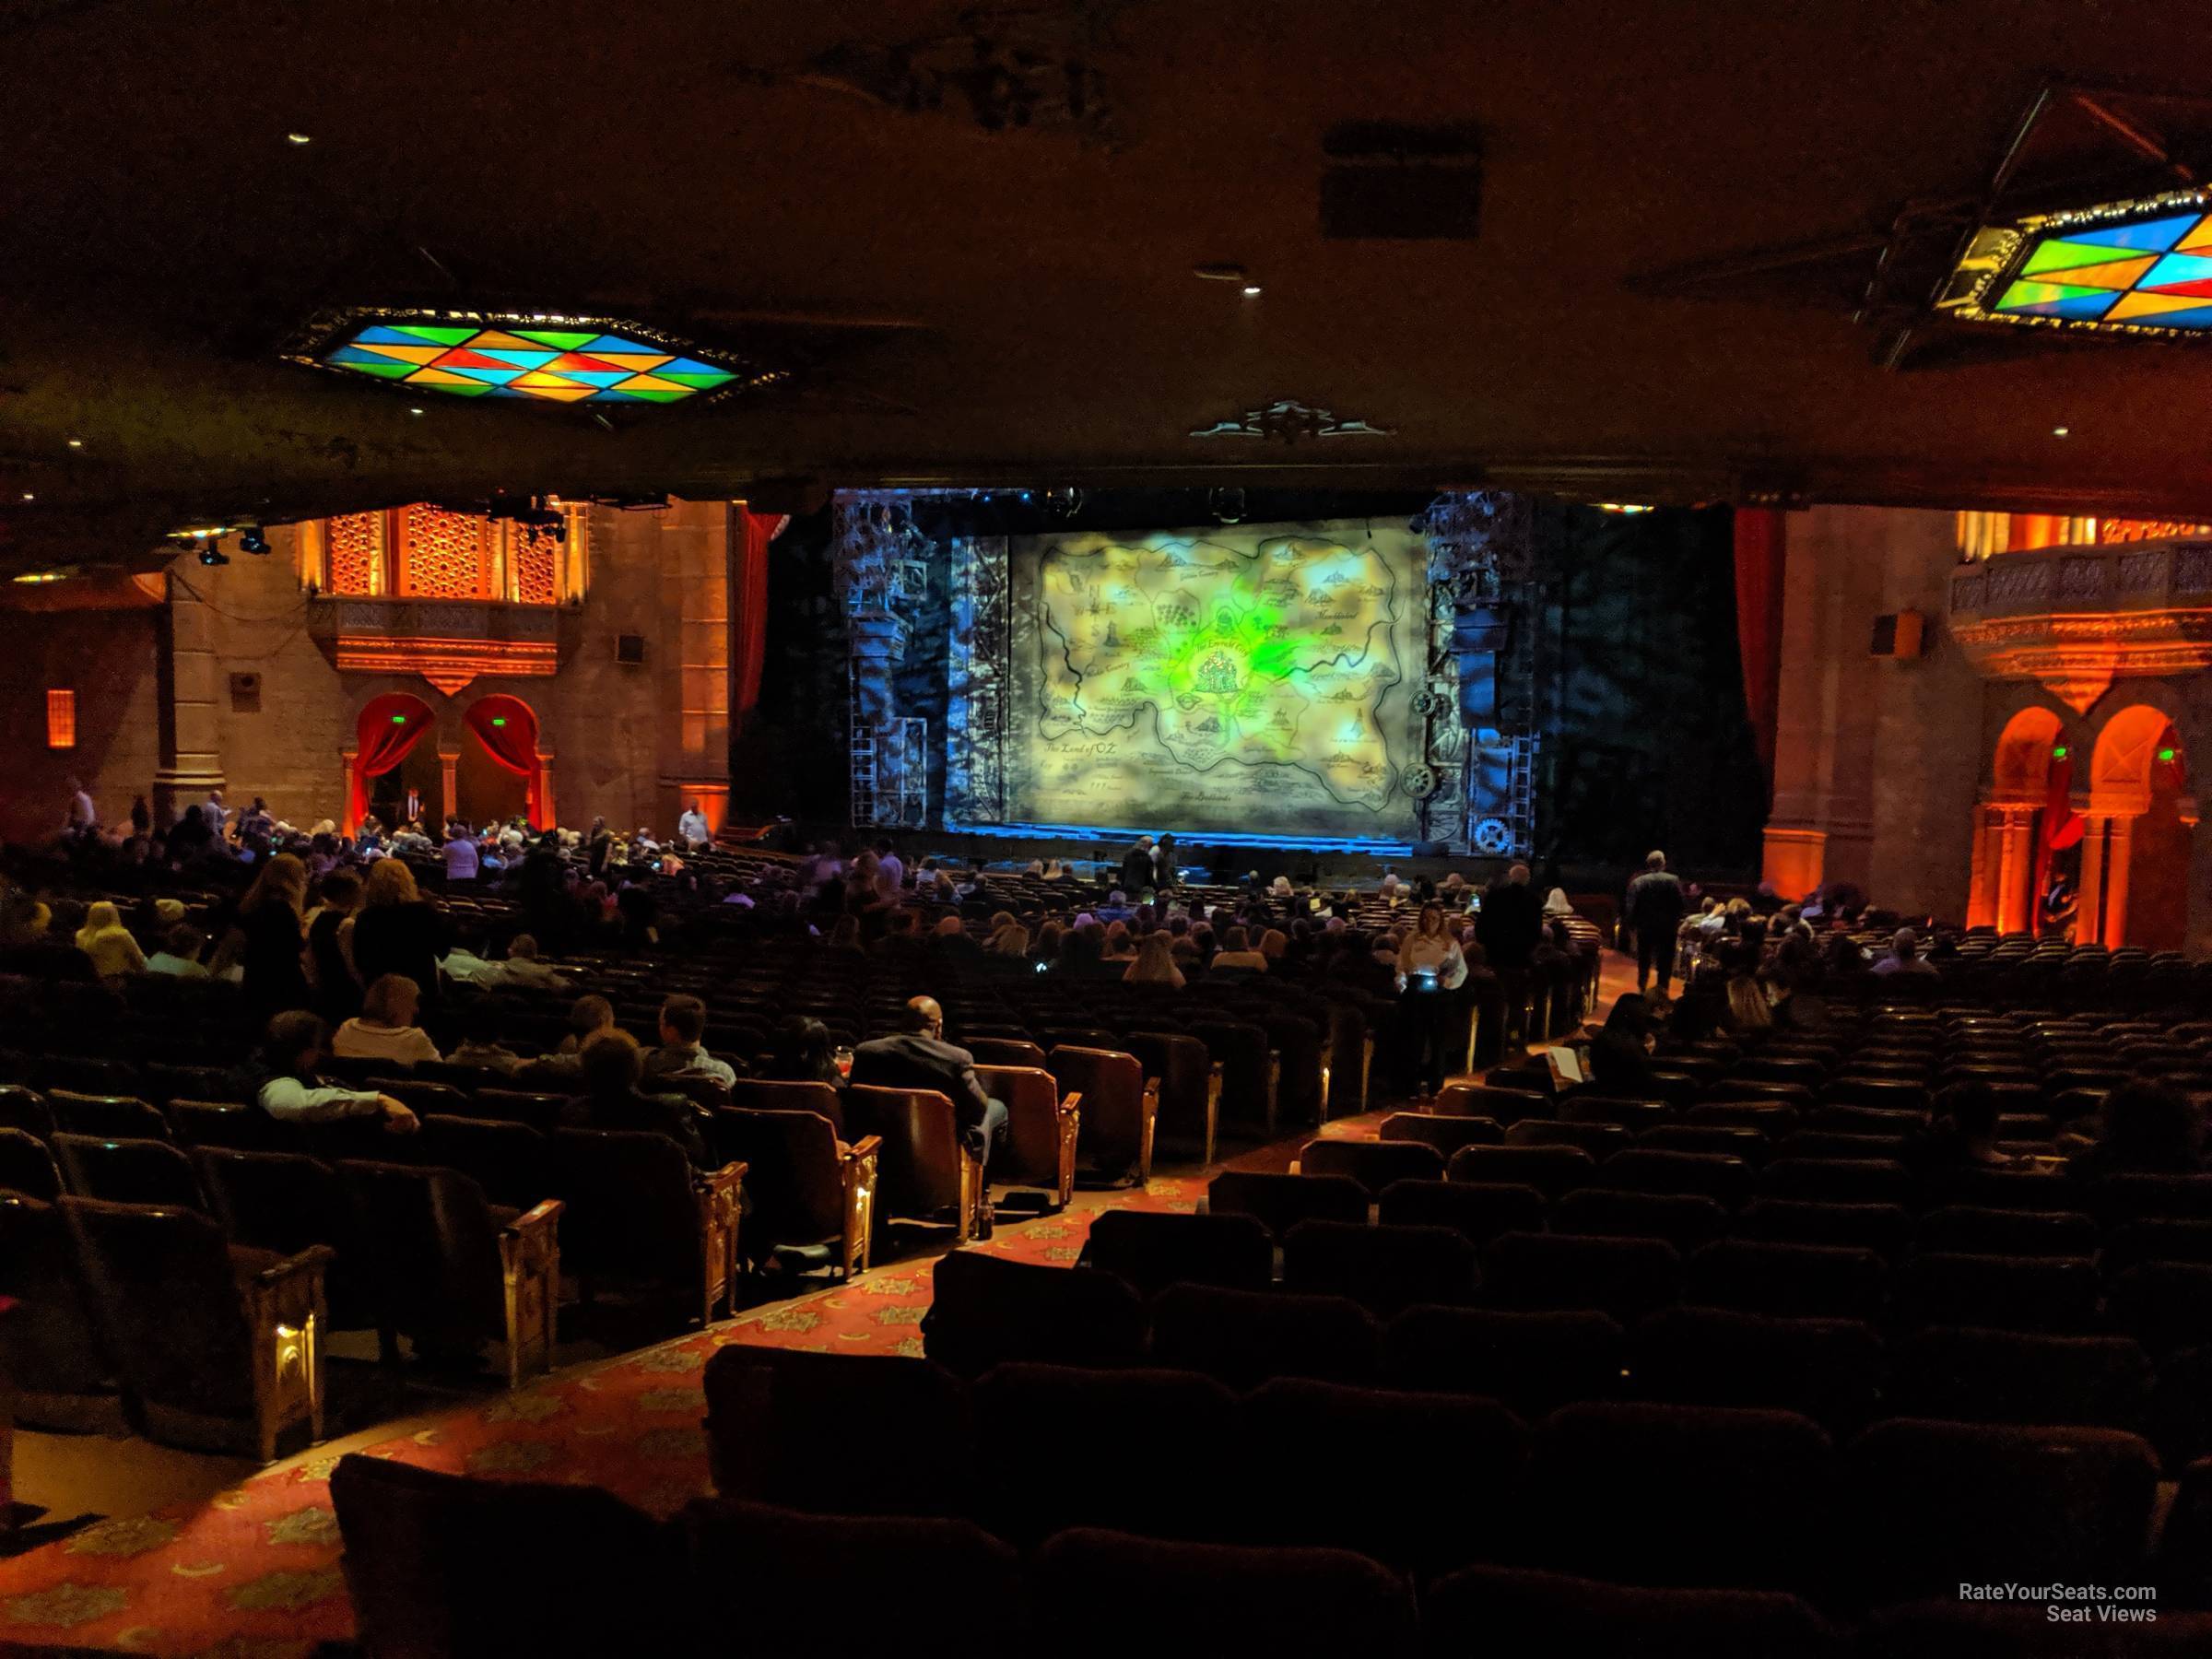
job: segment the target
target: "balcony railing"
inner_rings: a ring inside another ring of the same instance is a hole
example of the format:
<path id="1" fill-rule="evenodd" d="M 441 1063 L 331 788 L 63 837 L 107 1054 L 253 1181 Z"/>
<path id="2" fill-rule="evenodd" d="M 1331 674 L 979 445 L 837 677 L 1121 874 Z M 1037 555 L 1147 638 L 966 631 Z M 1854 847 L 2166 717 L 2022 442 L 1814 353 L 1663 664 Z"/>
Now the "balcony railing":
<path id="1" fill-rule="evenodd" d="M 2151 611 L 2180 606 L 2212 607 L 2212 539 L 2088 546 L 2071 545 L 1995 555 L 1953 575 L 1948 606 L 1953 618 L 1965 620 L 2043 614 Z"/>
<path id="2" fill-rule="evenodd" d="M 335 595 L 312 597 L 308 604 L 308 632 L 341 672 L 418 674 L 450 696 L 478 676 L 549 677 L 572 656 L 582 633 L 582 606 L 559 606 L 471 600 Z"/>

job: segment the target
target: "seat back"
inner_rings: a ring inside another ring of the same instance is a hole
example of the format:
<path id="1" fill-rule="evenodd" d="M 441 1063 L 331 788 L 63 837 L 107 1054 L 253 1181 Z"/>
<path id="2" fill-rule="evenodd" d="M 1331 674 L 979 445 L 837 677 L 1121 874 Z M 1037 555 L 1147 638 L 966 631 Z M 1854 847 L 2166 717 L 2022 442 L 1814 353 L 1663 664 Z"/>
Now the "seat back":
<path id="1" fill-rule="evenodd" d="M 710 1453 L 716 1489 L 724 1496 L 781 1504 L 818 1514 L 964 1515 L 971 1512 L 977 1453 L 968 1389 L 944 1367 L 921 1358 L 811 1352 L 730 1343 L 715 1350 L 704 1375 Z"/>
<path id="2" fill-rule="evenodd" d="M 180 1144 L 189 1147 L 214 1146 L 248 1149 L 284 1150 L 288 1141 L 288 1127 L 253 1105 L 178 1097 L 169 1102 L 164 1111 Z"/>
<path id="3" fill-rule="evenodd" d="M 1578 1147 L 1562 1146 L 1517 1147 L 1512 1146 L 1488 1147 L 1469 1146 L 1453 1154 L 1448 1164 L 1448 1178 L 1456 1182 L 1525 1185 L 1536 1188 L 1550 1199 L 1571 1189 L 1594 1183 L 1598 1167 L 1591 1154 Z"/>
<path id="4" fill-rule="evenodd" d="M 476 1180 L 491 1204 L 525 1211 L 555 1193 L 547 1136 L 524 1124 L 505 1120 L 429 1114 L 423 1117 L 414 1151 L 418 1161 L 458 1170 Z"/>
<path id="5" fill-rule="evenodd" d="M 1625 1356 L 1624 1329 L 1607 1315 L 1594 1312 L 1519 1312 L 1417 1306 L 1393 1319 L 1385 1333 L 1382 1378 L 1393 1388 L 1480 1394 L 1500 1400 L 1525 1416 L 1539 1416 L 1571 1401 L 1611 1397 L 1619 1392 Z"/>
<path id="6" fill-rule="evenodd" d="M 971 1250 L 958 1250 L 940 1259 L 933 1271 L 933 1301 L 924 1324 L 925 1354 L 957 1375 L 971 1379 L 998 1363 L 1027 1361 L 1097 1368 L 1135 1363 L 1144 1346 L 1145 1310 L 1135 1289 L 1113 1275 L 1089 1268 L 1067 1269 L 1010 1261 Z"/>
<path id="7" fill-rule="evenodd" d="M 67 1191 L 76 1195 L 115 1203 L 168 1206 L 196 1210 L 206 1207 L 191 1159 L 167 1141 L 102 1138 L 70 1133 L 57 1133 L 49 1143 Z"/>
<path id="8" fill-rule="evenodd" d="M 2055 1211 L 2043 1212 L 1987 1208 L 1956 1205 L 1931 1210 L 1922 1218 L 1916 1239 L 1917 1247 L 1924 1251 L 2005 1254 L 2019 1256 L 2093 1256 L 2100 1246 L 2096 1222 L 2087 1214 Z"/>
<path id="9" fill-rule="evenodd" d="M 170 1125 L 158 1108 L 132 1095 L 92 1095 L 65 1088 L 53 1088 L 47 1095 L 59 1129 L 83 1135 L 169 1141 L 172 1138 Z"/>
<path id="10" fill-rule="evenodd" d="M 42 1141 L 56 1131 L 53 1111 L 42 1094 L 28 1086 L 0 1083 L 0 1126 L 20 1130 Z"/>
<path id="11" fill-rule="evenodd" d="M 1552 1220 L 1556 1231 L 1572 1234 L 1662 1239 L 1686 1253 L 1721 1235 L 1728 1227 L 1728 1213 L 1712 1198 L 1691 1194 L 1658 1193 L 1594 1187 L 1567 1193 L 1553 1208 Z"/>
<path id="12" fill-rule="evenodd" d="M 1050 1072 L 1041 1068 L 979 1065 L 974 1070 L 988 1096 L 1006 1103 L 1008 1109 L 1007 1140 L 1003 1149 L 994 1152 L 988 1172 L 994 1181 L 1056 1188 L 1059 1182 L 1060 1155 L 1058 1105 L 1062 1097 L 1058 1083 Z M 1077 1108 L 1085 1124 L 1088 1119 L 1088 1098 Z"/>
<path id="13" fill-rule="evenodd" d="M 62 1189 L 62 1174 L 47 1144 L 21 1129 L 0 1126 L 0 1190 L 11 1191 L 30 1198 L 50 1202 L 60 1195 Z"/>
<path id="14" fill-rule="evenodd" d="M 1184 1282 L 1254 1289 L 1268 1288 L 1273 1274 L 1273 1241 L 1264 1225 L 1250 1216 L 1231 1214 L 1187 1215 L 1120 1209 L 1101 1212 L 1091 1224 L 1085 1253 L 1087 1262 L 1126 1281 L 1143 1295 L 1151 1296 L 1173 1283 Z"/>
<path id="15" fill-rule="evenodd" d="M 1436 1180 L 1395 1181 L 1382 1192 L 1377 1206 L 1378 1219 L 1387 1225 L 1451 1227 L 1479 1248 L 1507 1231 L 1544 1231 L 1548 1208 L 1543 1194 L 1532 1186 Z"/>
<path id="16" fill-rule="evenodd" d="M 978 1065 L 1015 1066 L 1050 1069 L 1045 1048 L 1028 1039 L 989 1036 L 968 1036 L 963 1032 L 962 1042 L 970 1051 Z"/>
<path id="17" fill-rule="evenodd" d="M 1359 1182 L 1371 1197 L 1397 1180 L 1437 1180 L 1444 1177 L 1446 1158 L 1432 1146 L 1411 1140 L 1371 1141 L 1339 1138 L 1322 1138 L 1307 1141 L 1300 1152 L 1300 1169 L 1302 1173 L 1347 1176 Z"/>
<path id="18" fill-rule="evenodd" d="M 1316 1220 L 1300 1223 L 1283 1239 L 1285 1288 L 1295 1292 L 1349 1298 L 1382 1319 L 1414 1304 L 1453 1305 L 1470 1301 L 1476 1293 L 1476 1246 L 1455 1229 L 1438 1226 L 1368 1225 Z"/>
<path id="19" fill-rule="evenodd" d="M 1474 1565 L 1435 1583 L 1424 1599 L 1424 1627 L 1435 1653 L 1483 1653 L 1487 1659 L 1548 1659 L 1562 1653 L 1680 1654 L 1712 1659 L 1842 1659 L 1848 1645 L 1839 1630 L 1802 1598 L 1783 1593 L 1630 1586 L 1526 1569 Z"/>
<path id="20" fill-rule="evenodd" d="M 1860 1321 L 1819 1318 L 1785 1318 L 1706 1306 L 1664 1310 L 1641 1322 L 1630 1336 L 1630 1369 L 1638 1393 L 1652 1402 L 1789 1410 L 1812 1418 L 1833 1434 L 1855 1431 L 1875 1413 L 1884 1370 L 1884 1346 L 1874 1326 Z"/>
<path id="21" fill-rule="evenodd" d="M 471 1098 L 470 1114 L 479 1118 L 489 1118 L 522 1124 L 546 1134 L 559 1126 L 568 1097 L 557 1092 L 542 1092 L 513 1088 L 477 1088 Z"/>
<path id="22" fill-rule="evenodd" d="M 1311 1218 L 1365 1221 L 1371 1202 L 1366 1188 L 1347 1176 L 1226 1171 L 1215 1177 L 1207 1188 L 1207 1207 L 1212 1213 L 1248 1215 L 1259 1220 L 1277 1240 L 1300 1221 Z"/>
<path id="23" fill-rule="evenodd" d="M 1132 1030 L 1120 1039 L 1120 1045 L 1138 1060 L 1147 1077 L 1159 1079 L 1159 1127 L 1160 1131 L 1183 1142 L 1203 1142 L 1206 1130 L 1207 1096 L 1211 1086 L 1212 1059 L 1204 1042 L 1186 1033 L 1158 1030 Z"/>
<path id="24" fill-rule="evenodd" d="M 1881 1316 L 1888 1272 L 1882 1258 L 1867 1250 L 1729 1239 L 1708 1244 L 1688 1259 L 1685 1300 L 1694 1304 L 1783 1317 L 1818 1317 L 1872 1320 Z"/>
<path id="25" fill-rule="evenodd" d="M 1653 1193 L 1691 1194 L 1710 1198 L 1733 1212 L 1749 1196 L 1754 1172 L 1742 1159 L 1722 1154 L 1673 1151 L 1652 1147 L 1631 1147 L 1606 1160 L 1591 1184 L 1616 1189 Z"/>
<path id="26" fill-rule="evenodd" d="M 846 1136 L 844 1103 L 837 1088 L 822 1081 L 783 1081 L 741 1077 L 730 1086 L 728 1104 L 738 1109 L 755 1111 L 809 1111 L 829 1120 L 840 1139 Z"/>
<path id="27" fill-rule="evenodd" d="M 1670 1245 L 1659 1240 L 1508 1233 L 1492 1241 L 1483 1257 L 1485 1300 L 1493 1306 L 1525 1311 L 1599 1311 L 1626 1323 L 1678 1300 L 1682 1268 L 1680 1254 Z"/>
<path id="28" fill-rule="evenodd" d="M 1907 1247 L 1914 1222 L 1901 1204 L 1842 1204 L 1761 1197 L 1747 1205 L 1735 1222 L 1735 1237 L 1755 1241 L 1871 1249 L 1888 1259 L 1894 1259 Z"/>
<path id="29" fill-rule="evenodd" d="M 962 1200 L 962 1165 L 967 1157 L 951 1100 L 939 1091 L 857 1086 L 848 1090 L 845 1112 L 852 1135 L 880 1136 L 878 1214 L 885 1217 L 927 1218 L 959 1210 Z"/>
<path id="30" fill-rule="evenodd" d="M 1899 1310 L 1901 1320 L 1918 1325 L 1972 1325 L 2004 1330 L 2053 1333 L 2084 1332 L 2089 1328 L 2097 1312 L 2099 1285 L 2094 1263 L 2087 1258 L 2028 1257 L 1967 1253 L 1921 1252 L 1900 1268 Z"/>
<path id="31" fill-rule="evenodd" d="M 1887 1405 L 1891 1415 L 1993 1423 L 2089 1425 L 2139 1432 L 2144 1428 L 2152 1382 L 2150 1363 L 2139 1344 L 2126 1337 L 2043 1335 L 1994 1329 L 1933 1328 L 1901 1338 L 1894 1347 Z"/>
<path id="32" fill-rule="evenodd" d="M 1416 1112 L 1398 1112 L 1385 1118 L 1378 1127 L 1378 1139 L 1383 1142 L 1417 1142 L 1434 1148 L 1445 1160 L 1465 1145 L 1503 1145 L 1506 1131 L 1493 1120 L 1477 1117 L 1445 1116 Z"/>
<path id="33" fill-rule="evenodd" d="M 137 1403 L 206 1418 L 250 1420 L 254 1413 L 251 1340 L 226 1241 L 213 1220 L 192 1210 L 123 1204 L 66 1195 L 59 1201 L 77 1246 L 78 1258 L 107 1352 L 112 1355 L 131 1395 Z"/>
<path id="34" fill-rule="evenodd" d="M 1356 1302 L 1344 1298 L 1179 1285 L 1161 1292 L 1151 1307 L 1152 1357 L 1154 1363 L 1206 1372 L 1233 1389 L 1247 1390 L 1276 1376 L 1302 1376 L 1355 1383 L 1372 1379 L 1380 1356 L 1381 1326 Z"/>
<path id="35" fill-rule="evenodd" d="M 456 1170 L 348 1159 L 338 1166 L 359 1220 L 364 1265 L 382 1324 L 428 1342 L 459 1345 L 504 1332 L 501 1265 L 495 1229 L 482 1188 Z"/>
<path id="36" fill-rule="evenodd" d="M 17 1300 L 4 1328 L 9 1379 L 18 1392 L 17 1415 L 23 1422 L 44 1422 L 32 1395 L 83 1396 L 112 1393 L 114 1369 L 79 1267 L 76 1241 L 59 1204 L 9 1191 L 0 1191 L 0 1296 Z M 83 1428 L 78 1421 L 56 1421 L 53 1427 Z"/>
<path id="37" fill-rule="evenodd" d="M 777 1245 L 815 1243 L 841 1236 L 844 1224 L 843 1183 L 834 1124 L 812 1110 L 768 1110 L 724 1107 L 714 1113 L 710 1143 L 719 1162 L 739 1161 L 747 1165 L 746 1191 L 752 1206 L 746 1219 L 747 1251 L 758 1260 Z"/>
<path id="38" fill-rule="evenodd" d="M 698 1286 L 703 1270 L 698 1209 L 689 1161 L 677 1141 L 653 1131 L 612 1131 L 562 1128 L 550 1136 L 554 1190 L 564 1202 L 559 1238 L 563 1264 L 580 1274 L 602 1274 L 689 1288 Z"/>
<path id="39" fill-rule="evenodd" d="M 1359 1654 L 1365 1659 L 1410 1659 L 1417 1642 L 1412 1591 L 1405 1577 L 1357 1554 L 1333 1549 L 1253 1547 L 1153 1540 L 1097 1529 L 1074 1528 L 1050 1539 L 1037 1554 L 1030 1578 L 1038 1627 L 1060 1632 L 1055 1646 L 1073 1659 L 1109 1659 L 1158 1642 L 1160 1630 L 1207 1632 L 1208 1651 L 1290 1655 Z"/>
<path id="40" fill-rule="evenodd" d="M 1098 1170 L 1117 1174 L 1137 1166 L 1145 1146 L 1146 1078 L 1143 1067 L 1133 1055 L 1116 1051 L 1071 1045 L 1053 1048 L 1047 1065 L 1064 1094 L 1080 1091 L 1082 1098 L 1078 1150 L 1082 1161 Z"/>
<path id="41" fill-rule="evenodd" d="M 371 1652 L 451 1658 L 500 1653 L 676 1653 L 690 1649 L 682 1548 L 672 1529 L 594 1486 L 469 1478 L 358 1453 L 341 1457 L 330 1478 L 330 1496 L 344 1543 L 343 1567 L 364 1644 Z M 488 1594 L 488 1586 L 619 1586 L 619 1594 Z"/>

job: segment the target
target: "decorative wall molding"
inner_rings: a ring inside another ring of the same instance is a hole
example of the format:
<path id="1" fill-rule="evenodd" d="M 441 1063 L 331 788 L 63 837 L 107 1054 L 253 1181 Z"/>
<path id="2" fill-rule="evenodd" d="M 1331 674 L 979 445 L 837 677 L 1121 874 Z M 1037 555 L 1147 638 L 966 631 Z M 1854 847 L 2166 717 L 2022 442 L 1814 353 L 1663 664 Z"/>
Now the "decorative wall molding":
<path id="1" fill-rule="evenodd" d="M 553 676 L 571 654 L 581 637 L 581 612 L 575 608 L 492 602 L 347 596 L 308 600 L 308 632 L 341 673 L 418 674 L 444 694 L 453 696 L 480 675 L 534 677 Z"/>
<path id="2" fill-rule="evenodd" d="M 1323 439 L 1347 437 L 1385 437 L 1394 435 L 1394 429 L 1380 428 L 1359 418 L 1337 416 L 1334 411 L 1286 397 L 1191 430 L 1190 437 L 1277 440 L 1291 444 L 1302 439 Z"/>

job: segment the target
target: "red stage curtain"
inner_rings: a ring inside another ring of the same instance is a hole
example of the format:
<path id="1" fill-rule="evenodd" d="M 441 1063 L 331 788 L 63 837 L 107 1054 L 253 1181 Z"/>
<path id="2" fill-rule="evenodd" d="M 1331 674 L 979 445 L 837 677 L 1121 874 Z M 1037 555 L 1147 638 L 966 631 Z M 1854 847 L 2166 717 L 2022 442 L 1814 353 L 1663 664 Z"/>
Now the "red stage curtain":
<path id="1" fill-rule="evenodd" d="M 1759 759 L 1771 785 L 1774 764 L 1784 594 L 1783 577 L 1786 546 L 1786 519 L 1779 508 L 1737 508 L 1734 514 L 1734 544 L 1738 636 L 1747 706 Z"/>
<path id="2" fill-rule="evenodd" d="M 541 778 L 537 747 L 538 725 L 535 712 L 521 700 L 497 693 L 480 700 L 465 712 L 465 724 L 499 766 L 527 780 L 526 814 L 534 829 L 549 828 L 543 820 Z M 494 718 L 505 721 L 504 725 L 493 725 Z"/>
<path id="3" fill-rule="evenodd" d="M 344 833 L 356 834 L 368 813 L 368 780 L 396 769 L 435 724 L 429 706 L 412 694 L 393 691 L 373 699 L 363 710 L 357 724 L 357 753 L 350 776 Z M 394 716 L 404 716 L 404 723 L 394 722 Z"/>
<path id="4" fill-rule="evenodd" d="M 2081 842 L 2086 830 L 2086 820 L 2074 812 L 2071 804 L 2073 762 L 2071 757 L 2053 759 L 2048 768 L 2046 799 L 2039 821 L 2033 871 L 2030 919 L 2030 932 L 2040 935 L 2042 924 L 2043 896 L 2048 888 L 2053 854 Z"/>
<path id="5" fill-rule="evenodd" d="M 765 659 L 765 629 L 768 596 L 768 556 L 771 544 L 789 522 L 788 515 L 759 514 L 740 506 L 742 535 L 735 562 L 733 599 L 735 621 L 733 696 L 733 731 L 742 731 L 759 700 Z"/>

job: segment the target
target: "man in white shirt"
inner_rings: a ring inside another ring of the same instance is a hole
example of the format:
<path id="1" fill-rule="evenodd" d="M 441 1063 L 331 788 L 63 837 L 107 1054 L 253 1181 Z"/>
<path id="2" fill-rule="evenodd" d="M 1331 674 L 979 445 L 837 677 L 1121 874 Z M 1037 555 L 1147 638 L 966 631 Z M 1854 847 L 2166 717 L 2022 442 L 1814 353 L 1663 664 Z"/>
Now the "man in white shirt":
<path id="1" fill-rule="evenodd" d="M 88 834 L 96 829 L 98 822 L 95 806 L 91 796 L 78 778 L 71 776 L 65 780 L 65 786 L 72 794 L 67 810 L 66 828 L 71 834 L 80 836 Z"/>
<path id="2" fill-rule="evenodd" d="M 905 884 L 905 866 L 893 849 L 891 842 L 887 839 L 877 841 L 875 849 L 877 855 L 879 872 L 886 876 L 893 890 L 903 890 Z"/>
<path id="3" fill-rule="evenodd" d="M 203 818 L 218 841 L 223 840 L 227 817 L 221 789 L 213 789 L 203 805 Z"/>
<path id="4" fill-rule="evenodd" d="M 446 879 L 449 884 L 463 881 L 473 882 L 477 878 L 480 862 L 477 847 L 465 824 L 457 822 L 450 828 L 448 840 L 443 847 L 446 867 Z"/>
<path id="5" fill-rule="evenodd" d="M 705 815 L 695 805 L 681 815 L 678 826 L 678 839 L 686 850 L 696 850 L 711 841 L 711 833 Z"/>

